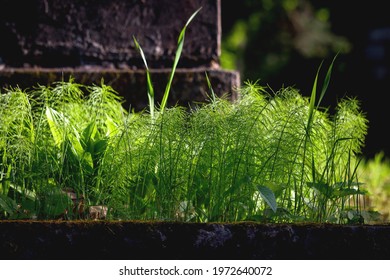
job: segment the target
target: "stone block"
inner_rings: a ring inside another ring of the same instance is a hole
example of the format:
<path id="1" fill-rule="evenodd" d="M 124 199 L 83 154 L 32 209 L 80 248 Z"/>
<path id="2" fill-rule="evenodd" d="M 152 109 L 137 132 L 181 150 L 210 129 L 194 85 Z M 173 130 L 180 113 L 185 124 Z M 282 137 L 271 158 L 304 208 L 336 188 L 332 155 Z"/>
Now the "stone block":
<path id="1" fill-rule="evenodd" d="M 65 1 L 61 0 L 0 0 L 0 35 L 2 39 L 0 46 L 0 64 L 15 67 L 75 67 L 85 65 L 101 65 L 105 67 L 124 68 L 138 68 L 143 66 L 142 61 L 134 46 L 133 35 L 137 38 L 145 53 L 150 68 L 164 68 L 171 67 L 174 59 L 179 33 L 189 18 L 198 8 L 203 7 L 187 29 L 180 67 L 191 67 L 208 66 L 214 63 L 219 63 L 221 29 L 220 24 L 220 0 L 183 0 L 179 1 L 161 0 L 69 0 Z"/>

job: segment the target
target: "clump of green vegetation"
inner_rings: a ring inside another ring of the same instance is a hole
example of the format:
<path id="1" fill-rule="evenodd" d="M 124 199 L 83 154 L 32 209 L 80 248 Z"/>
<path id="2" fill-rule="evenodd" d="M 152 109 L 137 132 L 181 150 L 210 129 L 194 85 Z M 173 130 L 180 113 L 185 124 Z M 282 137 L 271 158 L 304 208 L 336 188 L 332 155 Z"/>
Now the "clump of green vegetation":
<path id="1" fill-rule="evenodd" d="M 296 89 L 290 87 L 274 92 L 256 83 L 247 82 L 241 89 L 240 98 L 234 102 L 215 95 L 209 82 L 210 101 L 191 109 L 175 106 L 171 108 L 166 107 L 171 82 L 183 47 L 186 28 L 199 10 L 191 16 L 179 36 L 177 53 L 160 107 L 155 106 L 153 85 L 141 46 L 133 39 L 146 65 L 149 109 L 138 113 L 124 110 L 120 95 L 102 81 L 101 85 L 85 86 L 72 81 L 55 83 L 51 86 L 41 86 L 29 91 L 16 88 L 5 89 L 0 98 L 0 218 L 5 219 L 75 219 L 96 217 L 90 209 L 100 209 L 109 219 L 170 220 L 201 222 L 261 221 L 268 222 L 294 222 L 301 221 L 347 223 L 364 222 L 359 200 L 365 193 L 357 179 L 360 152 L 367 130 L 367 121 L 356 99 L 346 98 L 338 103 L 335 114 L 331 115 L 319 106 L 329 84 L 332 62 L 319 95 L 317 91 L 317 73 L 310 98 L 303 97 Z"/>
<path id="2" fill-rule="evenodd" d="M 27 218 L 50 219 L 60 217 L 83 218 L 88 207 L 96 205 L 106 205 L 111 219 L 144 219 L 198 221 L 202 222 L 255 220 L 264 221 L 291 221 L 346 222 L 345 212 L 357 196 L 364 194 L 356 178 L 357 159 L 366 131 L 366 120 L 355 99 L 346 99 L 339 102 L 336 114 L 332 116 L 314 106 L 312 101 L 302 96 L 293 88 L 285 88 L 275 93 L 270 93 L 256 83 L 247 83 L 241 90 L 241 97 L 236 103 L 214 96 L 210 102 L 189 111 L 181 107 L 165 108 L 164 113 L 157 107 L 152 118 L 145 112 L 128 112 L 123 109 L 120 96 L 107 85 L 84 86 L 71 81 L 55 83 L 53 87 L 42 86 L 27 92 L 17 88 L 8 89 L 1 94 L 0 111 L 1 118 L 0 137 L 0 205 L 2 218 L 13 219 Z M 69 194 L 70 189 L 82 203 L 76 205 Z"/>
<path id="3" fill-rule="evenodd" d="M 358 170 L 358 174 L 361 181 L 364 182 L 364 186 L 367 191 L 367 195 L 365 196 L 364 203 L 365 208 L 377 213 L 382 214 L 375 219 L 380 222 L 389 222 L 390 216 L 390 160 L 386 158 L 384 152 L 378 152 L 373 159 L 363 160 Z"/>

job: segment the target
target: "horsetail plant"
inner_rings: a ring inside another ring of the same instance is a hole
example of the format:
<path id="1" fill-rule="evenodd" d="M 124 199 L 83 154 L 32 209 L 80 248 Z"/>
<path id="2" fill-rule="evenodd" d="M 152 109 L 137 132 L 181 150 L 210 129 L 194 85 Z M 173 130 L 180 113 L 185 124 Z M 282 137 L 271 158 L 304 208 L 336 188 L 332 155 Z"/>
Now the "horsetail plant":
<path id="1" fill-rule="evenodd" d="M 160 107 L 155 111 L 154 91 L 149 69 L 143 52 L 135 37 L 134 42 L 145 64 L 150 114 L 126 111 L 122 106 L 122 98 L 110 87 L 104 84 L 88 86 L 77 84 L 72 79 L 49 86 L 39 86 L 30 91 L 23 91 L 17 88 L 6 89 L 0 96 L 0 217 L 4 219 L 32 218 L 39 219 L 71 219 L 88 218 L 88 208 L 103 204 L 110 219 L 167 220 L 206 222 L 256 221 L 287 222 L 301 221 L 346 223 L 358 221 L 363 213 L 358 199 L 366 193 L 357 179 L 360 153 L 367 130 L 367 121 L 356 99 L 346 98 L 338 103 L 335 114 L 331 115 L 319 105 L 327 89 L 334 60 L 328 70 L 317 102 L 317 86 L 321 64 L 316 74 L 310 98 L 303 97 L 294 87 L 281 88 L 277 93 L 250 81 L 240 88 L 240 98 L 234 102 L 215 94 L 206 72 L 206 79 L 211 96 L 210 101 L 190 109 L 177 106 L 167 108 L 167 101 L 174 73 L 182 51 L 186 28 L 200 9 L 189 18 L 180 34 L 173 68 L 168 80 Z"/>
<path id="2" fill-rule="evenodd" d="M 162 116 L 152 121 L 148 114 L 125 111 L 116 92 L 104 84 L 86 87 L 70 81 L 58 83 L 53 87 L 39 87 L 31 92 L 23 92 L 18 89 L 9 89 L 1 97 L 1 159 L 2 189 L 0 204 L 4 218 L 32 217 L 43 218 L 54 218 L 62 215 L 73 203 L 65 193 L 70 187 L 86 209 L 94 205 L 108 205 L 111 219 L 174 219 L 205 222 L 250 220 L 261 221 L 318 221 L 346 222 L 354 210 L 358 214 L 357 198 L 365 193 L 357 179 L 358 157 L 366 130 L 366 120 L 354 98 L 340 101 L 334 116 L 314 108 L 311 129 L 306 129 L 310 110 L 310 101 L 293 88 L 284 88 L 275 93 L 268 93 L 267 88 L 248 82 L 241 89 L 241 96 L 235 103 L 216 96 L 210 103 L 187 110 L 178 106 L 167 108 Z M 20 101 L 11 103 L 11 98 L 24 97 L 25 103 L 23 119 L 11 112 L 22 109 Z M 67 218 L 77 218 L 83 215 L 73 214 L 68 211 Z M 82 95 L 74 92 L 79 90 L 87 93 Z"/>

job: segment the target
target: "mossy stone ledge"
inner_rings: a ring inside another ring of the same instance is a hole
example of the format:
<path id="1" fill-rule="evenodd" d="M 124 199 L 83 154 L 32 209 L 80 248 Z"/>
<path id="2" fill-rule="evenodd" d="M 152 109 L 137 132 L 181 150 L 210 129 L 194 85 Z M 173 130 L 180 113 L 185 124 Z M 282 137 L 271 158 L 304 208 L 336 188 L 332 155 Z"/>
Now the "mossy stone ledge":
<path id="1" fill-rule="evenodd" d="M 321 259 L 319 260 L 358 259 L 390 259 L 390 225 L 345 225 L 323 224 L 262 224 L 249 222 L 227 223 L 196 223 L 125 221 L 1 221 L 0 226 L 0 259 L 54 259 L 65 260 L 102 259 L 214 259 L 238 259 L 291 260 Z"/>

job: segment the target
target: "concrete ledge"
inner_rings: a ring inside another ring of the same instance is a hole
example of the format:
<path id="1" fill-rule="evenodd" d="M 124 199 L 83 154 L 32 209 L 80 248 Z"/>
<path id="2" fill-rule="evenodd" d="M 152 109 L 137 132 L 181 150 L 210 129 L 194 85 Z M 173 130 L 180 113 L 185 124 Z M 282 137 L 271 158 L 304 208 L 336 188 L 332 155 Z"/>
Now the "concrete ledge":
<path id="1" fill-rule="evenodd" d="M 143 259 L 147 260 L 164 259 L 248 259 L 278 260 L 304 259 L 328 259 L 332 260 L 345 259 L 377 260 L 390 258 L 390 225 L 356 225 L 346 226 L 326 224 L 277 224 L 233 223 L 229 224 L 209 223 L 139 222 L 135 221 L 117 222 L 106 222 L 100 221 L 82 222 L 4 221 L 0 223 L 0 259 L 68 259 L 72 260 L 95 259 Z"/>
<path id="2" fill-rule="evenodd" d="M 87 85 L 96 84 L 100 84 L 103 78 L 105 84 L 113 87 L 125 100 L 124 106 L 127 108 L 131 107 L 137 111 L 144 109 L 148 106 L 148 100 L 146 90 L 146 75 L 144 70 L 114 69 L 99 67 L 55 68 L 13 68 L 5 67 L 0 72 L 0 89 L 18 86 L 22 89 L 32 88 L 38 85 L 50 85 L 54 82 L 63 80 L 68 81 L 69 77 L 73 77 L 75 82 Z M 181 68 L 176 70 L 168 102 L 169 107 L 177 104 L 184 106 L 191 106 L 198 102 L 204 102 L 210 92 L 207 83 L 205 73 L 206 72 L 211 81 L 213 89 L 217 95 L 226 95 L 229 99 L 234 100 L 238 97 L 236 89 L 240 86 L 240 77 L 238 71 L 231 71 L 201 67 L 197 68 L 185 69 Z M 151 69 L 151 75 L 155 90 L 155 98 L 156 102 L 160 102 L 166 86 L 171 69 Z"/>

